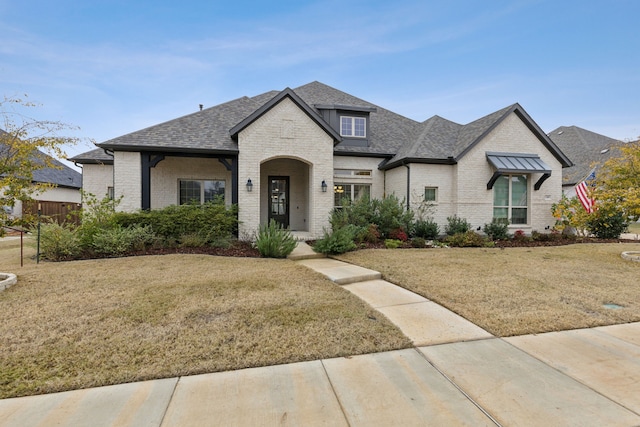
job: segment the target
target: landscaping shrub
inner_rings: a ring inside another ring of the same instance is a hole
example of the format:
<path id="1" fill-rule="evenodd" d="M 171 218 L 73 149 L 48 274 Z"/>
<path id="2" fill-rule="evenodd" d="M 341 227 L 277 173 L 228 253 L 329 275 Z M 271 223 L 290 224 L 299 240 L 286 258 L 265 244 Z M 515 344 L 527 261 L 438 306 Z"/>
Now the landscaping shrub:
<path id="1" fill-rule="evenodd" d="M 352 224 L 349 224 L 334 230 L 329 234 L 325 229 L 323 238 L 316 241 L 312 248 L 317 252 L 325 254 L 341 254 L 356 249 L 357 247 L 354 241 L 356 235 L 358 231 L 358 227 Z"/>
<path id="2" fill-rule="evenodd" d="M 508 220 L 502 219 L 494 218 L 491 223 L 485 224 L 483 228 L 483 232 L 487 235 L 489 239 L 494 240 L 506 240 L 509 238 L 508 227 Z"/>
<path id="3" fill-rule="evenodd" d="M 155 237 L 153 233 L 149 227 L 134 226 L 126 228 L 119 226 L 98 231 L 94 236 L 92 244 L 93 250 L 98 254 L 110 256 L 120 256 L 134 250 L 142 250 L 148 245 L 153 244 Z"/>
<path id="4" fill-rule="evenodd" d="M 628 221 L 620 210 L 616 210 L 614 207 L 602 205 L 596 211 L 589 215 L 586 224 L 587 229 L 597 238 L 606 239 L 616 239 L 620 237 L 620 235 L 628 229 Z"/>
<path id="5" fill-rule="evenodd" d="M 126 227 L 136 224 L 143 226 L 148 226 L 160 237 L 169 243 L 171 240 L 178 241 L 185 235 L 196 234 L 206 237 L 207 243 L 233 235 L 237 228 L 237 206 L 228 207 L 219 202 L 208 202 L 202 205 L 190 204 L 177 206 L 173 205 L 162 209 L 132 213 L 119 212 L 114 214 L 114 223 Z"/>
<path id="6" fill-rule="evenodd" d="M 383 237 L 391 237 L 391 233 L 401 228 L 405 232 L 411 228 L 413 219 L 413 212 L 405 209 L 404 205 L 395 195 L 391 195 L 381 200 L 373 200 L 374 214 L 372 223 L 376 224 Z"/>
<path id="7" fill-rule="evenodd" d="M 445 231 L 447 235 L 451 236 L 457 234 L 467 233 L 471 229 L 471 225 L 467 221 L 466 219 L 458 217 L 459 216 L 455 215 L 447 218 L 448 223 L 445 227 Z"/>
<path id="8" fill-rule="evenodd" d="M 424 238 L 420 237 L 415 237 L 411 239 L 411 246 L 415 248 L 424 248 L 426 245 L 426 241 Z"/>
<path id="9" fill-rule="evenodd" d="M 375 243 L 379 241 L 381 237 L 381 235 L 376 224 L 369 224 L 369 226 L 365 228 L 358 227 L 358 230 L 355 237 L 355 240 L 360 243 L 364 242 Z"/>
<path id="10" fill-rule="evenodd" d="M 389 237 L 390 239 L 399 240 L 403 242 L 405 242 L 408 240 L 408 236 L 402 228 L 398 228 L 398 229 L 393 230 L 389 233 Z"/>
<path id="11" fill-rule="evenodd" d="M 385 242 L 385 247 L 388 249 L 395 249 L 403 245 L 403 241 L 396 239 L 386 239 Z"/>
<path id="12" fill-rule="evenodd" d="M 263 257 L 276 258 L 285 258 L 296 248 L 296 241 L 292 234 L 273 219 L 268 224 L 260 226 L 257 237 L 256 244 L 257 249 Z"/>
<path id="13" fill-rule="evenodd" d="M 526 235 L 524 231 L 519 229 L 520 230 L 516 230 L 513 235 L 513 240 L 522 242 L 530 240 L 530 238 Z"/>
<path id="14" fill-rule="evenodd" d="M 43 258 L 53 261 L 59 261 L 75 259 L 82 253 L 82 248 L 79 236 L 75 228 L 69 225 L 63 225 L 53 222 L 40 225 L 40 253 Z"/>
<path id="15" fill-rule="evenodd" d="M 454 247 L 483 247 L 487 246 L 487 241 L 484 237 L 477 233 L 473 231 L 467 231 L 463 233 L 457 233 L 453 235 L 447 237 L 445 241 L 449 246 Z"/>
<path id="16" fill-rule="evenodd" d="M 429 219 L 425 220 L 417 220 L 413 225 L 413 236 L 431 240 L 436 239 L 439 235 L 440 231 L 439 226 L 435 221 Z"/>

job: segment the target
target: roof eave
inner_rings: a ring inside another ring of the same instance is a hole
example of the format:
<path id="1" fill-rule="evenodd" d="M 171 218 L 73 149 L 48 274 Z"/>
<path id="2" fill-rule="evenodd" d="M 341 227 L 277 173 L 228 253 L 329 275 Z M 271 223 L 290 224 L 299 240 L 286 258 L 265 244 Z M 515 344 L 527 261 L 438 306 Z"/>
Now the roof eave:
<path id="1" fill-rule="evenodd" d="M 432 164 L 449 165 L 453 165 L 457 163 L 457 160 L 452 157 L 444 158 L 420 158 L 416 157 L 410 158 L 407 157 L 390 162 L 385 164 L 380 167 L 381 170 L 387 170 L 404 165 L 411 164 Z"/>

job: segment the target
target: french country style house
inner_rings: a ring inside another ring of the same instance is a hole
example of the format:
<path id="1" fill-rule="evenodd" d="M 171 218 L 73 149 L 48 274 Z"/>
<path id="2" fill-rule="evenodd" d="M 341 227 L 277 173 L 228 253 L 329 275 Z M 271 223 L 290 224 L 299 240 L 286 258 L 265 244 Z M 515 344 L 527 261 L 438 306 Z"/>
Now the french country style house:
<path id="1" fill-rule="evenodd" d="M 382 198 L 393 194 L 412 208 L 426 201 L 433 205 L 432 217 L 443 227 L 450 216 L 457 215 L 479 228 L 494 218 L 507 218 L 513 230 L 542 231 L 555 223 L 549 209 L 562 195 L 562 169 L 573 164 L 518 103 L 514 104 L 465 125 L 458 124 L 437 116 L 418 122 L 321 83 L 313 82 L 300 87 L 240 98 L 97 144 L 99 148 L 69 159 L 83 166 L 83 189 L 97 196 L 109 195 L 122 198 L 118 209 L 129 211 L 158 208 L 195 201 L 205 202 L 219 196 L 228 204 L 238 204 L 241 237 L 251 237 L 260 225 L 272 219 L 308 238 L 318 238 L 329 225 L 329 215 L 345 198 L 356 199 L 361 197 Z"/>

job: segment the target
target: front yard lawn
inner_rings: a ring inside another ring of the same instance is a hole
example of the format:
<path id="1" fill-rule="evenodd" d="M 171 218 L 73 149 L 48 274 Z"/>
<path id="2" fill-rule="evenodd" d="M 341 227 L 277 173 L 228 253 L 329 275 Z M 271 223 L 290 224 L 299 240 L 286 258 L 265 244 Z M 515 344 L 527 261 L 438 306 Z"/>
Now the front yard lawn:
<path id="1" fill-rule="evenodd" d="M 383 316 L 349 293 L 320 275 L 287 260 L 217 257 L 205 255 L 165 255 L 36 264 L 32 259 L 25 259 L 25 266 L 20 268 L 18 242 L 12 241 L 0 246 L 0 270 L 18 274 L 18 283 L 0 294 L 2 325 L 0 337 L 0 398 L 36 394 L 128 382 L 376 352 L 409 347 L 411 342 Z M 33 248 L 26 253 L 33 256 Z"/>
<path id="2" fill-rule="evenodd" d="M 406 288 L 442 305 L 459 314 L 497 336 L 519 335 L 640 321 L 640 263 L 623 260 L 620 255 L 623 251 L 640 251 L 640 243 L 603 243 L 599 244 L 576 244 L 565 246 L 521 248 L 446 248 L 432 249 L 362 250 L 337 257 L 345 261 L 380 271 L 384 279 Z M 622 308 L 606 308 L 604 304 L 614 304 Z"/>

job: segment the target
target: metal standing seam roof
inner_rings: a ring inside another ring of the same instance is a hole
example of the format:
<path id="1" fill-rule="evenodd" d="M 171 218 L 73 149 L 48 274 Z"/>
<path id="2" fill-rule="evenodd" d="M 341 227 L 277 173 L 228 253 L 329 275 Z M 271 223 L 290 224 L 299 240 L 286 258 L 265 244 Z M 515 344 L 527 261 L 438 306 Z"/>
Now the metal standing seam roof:
<path id="1" fill-rule="evenodd" d="M 517 173 L 521 172 L 534 173 L 551 173 L 552 169 L 536 154 L 502 153 L 487 152 L 486 155 L 489 162 L 497 171 L 504 173 Z"/>

